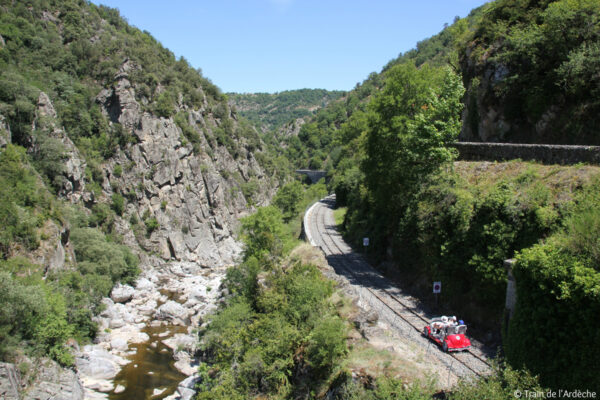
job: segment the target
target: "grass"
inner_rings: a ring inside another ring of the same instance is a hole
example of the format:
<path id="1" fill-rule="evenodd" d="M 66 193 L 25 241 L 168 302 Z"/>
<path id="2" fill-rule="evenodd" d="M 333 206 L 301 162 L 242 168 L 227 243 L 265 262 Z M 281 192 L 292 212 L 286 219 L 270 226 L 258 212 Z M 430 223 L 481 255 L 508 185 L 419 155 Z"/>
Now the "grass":
<path id="1" fill-rule="evenodd" d="M 297 262 L 301 262 L 303 264 L 310 264 L 322 269 L 327 267 L 327 262 L 322 252 L 308 243 L 301 243 L 292 250 L 288 258 L 286 264 L 291 265 Z"/>
<path id="2" fill-rule="evenodd" d="M 333 215 L 334 213 L 334 217 L 335 223 L 337 227 L 341 227 L 344 221 L 345 216 L 347 211 L 347 207 L 340 207 L 336 209 L 335 209 Z"/>

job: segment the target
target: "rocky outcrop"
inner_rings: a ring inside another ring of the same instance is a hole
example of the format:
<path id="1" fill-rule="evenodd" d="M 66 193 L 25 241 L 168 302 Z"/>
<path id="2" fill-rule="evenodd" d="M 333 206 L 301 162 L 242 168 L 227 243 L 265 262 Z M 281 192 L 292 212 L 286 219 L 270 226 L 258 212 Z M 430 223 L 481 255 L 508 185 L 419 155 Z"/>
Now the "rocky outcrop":
<path id="1" fill-rule="evenodd" d="M 204 105 L 195 111 L 179 104 L 177 110 L 188 114 L 188 124 L 199 134 L 202 150 L 195 155 L 192 145 L 186 142 L 181 129 L 172 118 L 162 118 L 145 111 L 136 97 L 136 91 L 129 79 L 129 74 L 140 68 L 127 60 L 119 71 L 112 86 L 101 91 L 96 99 L 106 116 L 115 124 L 120 124 L 136 141 L 120 151 L 104 165 L 103 196 L 108 200 L 115 192 L 128 199 L 122 222 L 116 224 L 117 231 L 131 241 L 128 245 L 139 244 L 143 249 L 156 252 L 165 260 L 193 261 L 207 267 L 232 264 L 242 248 L 231 238 L 239 218 L 253 209 L 241 191 L 241 186 L 252 180 L 263 182 L 252 198 L 253 204 L 262 205 L 267 203 L 275 188 L 250 151 L 245 146 L 243 137 L 239 139 L 238 154 L 232 155 L 226 147 L 217 145 L 213 138 L 222 121 L 214 117 L 205 98 Z M 139 226 L 131 226 L 127 221 L 139 221 Z M 152 223 L 157 229 L 147 228 Z"/>
<path id="2" fill-rule="evenodd" d="M 58 364 L 53 361 L 46 359 L 37 365 L 37 369 L 34 382 L 22 396 L 22 400 L 84 400 L 84 389 L 76 374 L 73 370 L 61 368 Z"/>
<path id="3" fill-rule="evenodd" d="M 64 167 L 62 175 L 61 186 L 58 193 L 61 197 L 69 199 L 73 202 L 77 202 L 84 197 L 85 187 L 85 174 L 86 162 L 75 145 L 68 136 L 64 129 L 57 124 L 57 114 L 53 105 L 50 99 L 46 93 L 40 92 L 38 99 L 37 106 L 36 117 L 33 123 L 33 130 L 38 129 L 46 133 L 48 137 L 59 141 L 63 147 L 64 153 Z M 29 151 L 36 152 L 37 148 L 35 139 Z"/>
<path id="4" fill-rule="evenodd" d="M 7 400 L 20 400 L 20 388 L 21 384 L 20 380 L 20 376 L 17 370 L 13 364 L 7 363 L 0 363 L 0 398 Z"/>
<path id="5" fill-rule="evenodd" d="M 110 296 L 112 300 L 116 303 L 124 303 L 130 300 L 133 296 L 135 292 L 134 288 L 128 285 L 117 284 L 112 290 Z"/>
<path id="6" fill-rule="evenodd" d="M 464 102 L 465 106 L 462 117 L 462 129 L 459 137 L 459 141 L 472 142 L 507 142 L 515 132 L 521 132 L 524 128 L 516 121 L 506 119 L 505 106 L 495 97 L 495 90 L 501 86 L 505 77 L 511 73 L 504 64 L 489 61 L 483 65 L 477 64 L 471 55 L 471 49 L 467 49 L 467 53 L 463 60 L 462 67 L 464 74 L 463 80 L 465 84 L 466 93 Z"/>
<path id="7" fill-rule="evenodd" d="M 11 133 L 10 128 L 3 115 L 0 114 L 0 148 L 4 148 L 7 144 L 11 142 Z"/>

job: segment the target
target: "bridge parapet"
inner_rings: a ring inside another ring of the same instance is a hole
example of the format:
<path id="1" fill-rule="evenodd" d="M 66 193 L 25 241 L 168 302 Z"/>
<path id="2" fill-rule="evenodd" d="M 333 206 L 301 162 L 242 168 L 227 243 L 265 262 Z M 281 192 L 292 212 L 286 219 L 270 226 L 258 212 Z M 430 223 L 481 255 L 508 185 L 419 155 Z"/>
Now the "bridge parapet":
<path id="1" fill-rule="evenodd" d="M 312 184 L 316 183 L 321 179 L 325 177 L 326 177 L 327 173 L 326 171 L 320 170 L 299 169 L 295 171 L 296 173 L 301 174 L 308 176 L 311 181 Z"/>

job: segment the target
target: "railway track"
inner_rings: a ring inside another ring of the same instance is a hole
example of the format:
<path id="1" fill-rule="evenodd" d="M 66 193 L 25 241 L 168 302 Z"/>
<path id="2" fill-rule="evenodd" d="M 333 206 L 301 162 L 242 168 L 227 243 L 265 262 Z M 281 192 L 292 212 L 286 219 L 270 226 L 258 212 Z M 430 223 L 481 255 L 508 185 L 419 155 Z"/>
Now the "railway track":
<path id="1" fill-rule="evenodd" d="M 393 321 L 402 322 L 405 328 L 413 330 L 417 334 L 410 337 L 416 340 L 426 341 L 428 349 L 431 345 L 431 341 L 422 335 L 423 329 L 430 321 L 418 312 L 418 307 L 399 297 L 391 292 L 400 292 L 389 281 L 371 267 L 362 256 L 353 252 L 351 248 L 343 240 L 337 231 L 331 217 L 331 213 L 327 213 L 327 209 L 332 209 L 335 203 L 334 197 L 330 196 L 317 203 L 309 209 L 305 223 L 307 230 L 307 237 L 312 244 L 321 248 L 334 269 L 342 269 L 359 287 L 359 292 L 366 290 L 368 296 L 376 300 L 387 313 L 391 313 Z M 445 353 L 441 351 L 434 353 L 439 360 L 454 371 L 457 375 L 464 376 L 472 375 L 481 376 L 488 374 L 492 368 L 485 355 L 477 349 L 473 348 L 460 353 Z M 399 328 L 404 328 L 396 323 L 391 325 Z M 454 368 L 455 362 L 463 368 Z M 311 234 L 316 232 L 316 238 Z M 328 222 L 326 216 L 330 217 Z"/>

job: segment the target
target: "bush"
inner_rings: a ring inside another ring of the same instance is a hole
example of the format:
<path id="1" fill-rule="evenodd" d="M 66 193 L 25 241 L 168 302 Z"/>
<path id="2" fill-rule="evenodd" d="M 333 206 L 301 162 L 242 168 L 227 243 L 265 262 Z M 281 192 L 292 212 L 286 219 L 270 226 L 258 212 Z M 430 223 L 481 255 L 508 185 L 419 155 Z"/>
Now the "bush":
<path id="1" fill-rule="evenodd" d="M 294 217 L 298 214 L 298 208 L 303 195 L 303 189 L 301 184 L 297 181 L 293 181 L 280 188 L 277 193 L 272 202 L 276 206 L 280 209 L 283 214 L 283 218 L 285 222 L 289 222 Z"/>
<path id="2" fill-rule="evenodd" d="M 537 378 L 526 371 L 522 371 L 516 370 L 505 364 L 500 364 L 494 367 L 493 372 L 490 376 L 481 377 L 473 381 L 463 380 L 454 388 L 450 396 L 450 400 L 468 400 L 475 399 L 502 400 L 516 398 L 515 394 L 518 390 L 525 397 L 526 390 L 530 393 L 544 393 L 548 390 L 543 389 L 538 382 Z"/>
<path id="3" fill-rule="evenodd" d="M 332 369 L 336 363 L 346 352 L 346 333 L 347 329 L 343 321 L 338 317 L 333 317 L 329 316 L 317 321 L 308 341 L 307 353 L 308 357 L 308 361 L 315 369 L 328 371 Z"/>
<path id="4" fill-rule="evenodd" d="M 168 118 L 175 114 L 175 103 L 174 96 L 168 91 L 164 91 L 166 92 L 161 93 L 158 97 L 154 103 L 153 110 L 156 115 L 160 117 Z"/>
<path id="5" fill-rule="evenodd" d="M 242 238 L 245 244 L 244 259 L 246 260 L 252 257 L 259 259 L 277 259 L 281 257 L 289 251 L 293 245 L 292 239 L 289 234 L 286 227 L 283 223 L 281 212 L 275 207 L 272 206 L 259 208 L 256 213 L 250 216 L 243 218 L 241 222 L 242 228 Z"/>
<path id="6" fill-rule="evenodd" d="M 118 193 L 114 193 L 111 197 L 112 201 L 112 208 L 115 213 L 120 216 L 124 215 L 123 214 L 124 208 L 124 200 L 123 196 Z"/>
<path id="7" fill-rule="evenodd" d="M 517 368 L 526 367 L 534 373 L 540 375 L 541 384 L 557 389 L 594 389 L 600 386 L 600 379 L 593 369 L 600 352 L 595 344 L 600 340 L 600 335 L 597 331 L 597 316 L 600 311 L 600 269 L 598 265 L 600 250 L 598 223 L 600 219 L 600 201 L 597 195 L 600 183 L 596 181 L 578 194 L 564 222 L 564 228 L 543 242 L 521 251 L 517 256 L 514 270 L 517 286 L 517 304 L 505 338 L 505 352 L 510 363 Z M 564 365 L 570 366 L 566 371 Z"/>
<path id="8" fill-rule="evenodd" d="M 54 359 L 63 365 L 69 366 L 73 364 L 73 358 L 64 345 L 67 339 L 73 336 L 74 327 L 68 323 L 64 297 L 44 283 L 40 278 L 32 279 L 27 282 L 21 282 L 6 271 L 0 271 L 0 302 L 3 306 L 0 310 L 0 356 L 4 358 L 15 349 L 21 340 L 33 341 L 36 349 Z"/>
<path id="9" fill-rule="evenodd" d="M 518 256 L 514 271 L 517 284 L 517 304 L 507 332 L 505 351 L 509 362 L 517 368 L 526 367 L 540 376 L 542 384 L 557 389 L 588 389 L 593 390 L 600 386 L 600 379 L 594 370 L 600 351 L 595 345 L 600 339 L 600 335 L 597 331 L 597 317 L 600 312 L 600 273 L 582 257 L 578 254 L 570 254 L 556 238 L 522 251 Z M 564 365 L 570 366 L 566 371 Z"/>
<path id="10" fill-rule="evenodd" d="M 108 242 L 104 234 L 98 230 L 93 228 L 78 228 L 71 231 L 71 240 L 73 244 L 79 267 L 83 275 L 94 275 L 103 276 L 109 279 L 113 284 L 119 281 L 130 284 L 138 273 L 138 259 L 127 247 Z M 99 293 L 106 293 L 106 287 L 102 287 Z"/>
<path id="11" fill-rule="evenodd" d="M 145 218 L 144 222 L 146 226 L 146 233 L 148 236 L 152 234 L 159 226 L 158 220 L 154 217 L 150 217 L 146 219 Z"/>
<path id="12" fill-rule="evenodd" d="M 51 203 L 46 197 L 45 191 L 39 185 L 35 175 L 26 162 L 25 148 L 9 144 L 0 155 L 0 256 L 6 258 L 9 254 L 12 244 L 17 243 L 22 244 L 27 250 L 33 250 L 39 246 L 39 241 L 37 233 L 38 218 L 42 216 L 38 212 L 43 211 L 46 215 L 50 213 Z"/>

